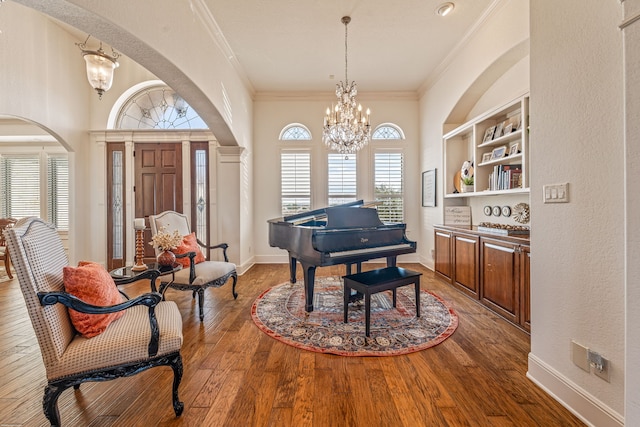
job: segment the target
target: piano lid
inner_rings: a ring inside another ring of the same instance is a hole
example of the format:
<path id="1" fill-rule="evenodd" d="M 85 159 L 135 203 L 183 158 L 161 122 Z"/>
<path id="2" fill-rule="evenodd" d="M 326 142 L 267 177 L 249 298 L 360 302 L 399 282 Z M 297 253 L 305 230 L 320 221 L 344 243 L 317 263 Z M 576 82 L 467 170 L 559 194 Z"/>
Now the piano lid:
<path id="1" fill-rule="evenodd" d="M 327 222 L 326 228 L 352 228 L 356 227 L 361 228 L 365 228 L 378 227 L 384 225 L 379 218 L 377 210 L 373 208 L 368 208 L 360 207 L 356 209 L 349 207 L 337 206 L 339 207 L 334 207 L 326 208 Z"/>
<path id="2" fill-rule="evenodd" d="M 289 222 L 295 224 L 293 225 L 301 224 L 308 221 L 322 219 L 326 217 L 326 209 L 330 208 L 322 208 L 316 210 L 308 211 L 292 215 L 287 216 L 282 218 L 283 222 Z M 362 199 L 357 201 L 348 203 L 336 206 L 339 207 L 345 207 L 362 206 L 364 203 Z"/>

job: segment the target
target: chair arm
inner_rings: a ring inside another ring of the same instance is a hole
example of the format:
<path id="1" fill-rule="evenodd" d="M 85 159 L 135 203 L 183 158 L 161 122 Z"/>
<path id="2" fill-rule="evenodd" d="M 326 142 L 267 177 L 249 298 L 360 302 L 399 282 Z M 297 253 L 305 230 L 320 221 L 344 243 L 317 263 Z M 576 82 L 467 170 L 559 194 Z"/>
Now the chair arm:
<path id="1" fill-rule="evenodd" d="M 74 296 L 65 292 L 39 292 L 38 295 L 41 305 L 54 305 L 60 303 L 67 307 L 82 313 L 93 314 L 105 314 L 117 312 L 124 310 L 136 305 L 144 305 L 149 307 L 149 323 L 151 331 L 151 337 L 148 348 L 149 357 L 156 356 L 159 346 L 159 329 L 157 319 L 155 313 L 155 307 L 159 304 L 162 299 L 162 295 L 157 292 L 146 293 L 135 298 L 116 305 L 108 306 L 97 306 L 89 304 Z"/>
<path id="2" fill-rule="evenodd" d="M 208 249 L 222 249 L 225 262 L 228 262 L 227 249 L 229 245 L 226 243 L 222 243 L 215 245 L 209 246 L 205 244 L 198 239 L 197 238 L 197 242 L 199 245 Z"/>
<path id="3" fill-rule="evenodd" d="M 176 258 L 183 258 L 188 256 L 190 261 L 189 264 L 190 267 L 189 280 L 190 285 L 195 279 L 195 260 L 196 252 L 191 251 L 193 252 L 188 252 L 181 254 L 176 254 Z"/>

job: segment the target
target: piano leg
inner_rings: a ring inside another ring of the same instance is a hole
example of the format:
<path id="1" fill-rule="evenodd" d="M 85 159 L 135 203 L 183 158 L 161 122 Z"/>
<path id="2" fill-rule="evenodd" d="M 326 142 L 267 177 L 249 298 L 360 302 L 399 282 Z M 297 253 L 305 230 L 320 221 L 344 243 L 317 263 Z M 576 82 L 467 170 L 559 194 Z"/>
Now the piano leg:
<path id="1" fill-rule="evenodd" d="M 305 300 L 305 312 L 312 312 L 313 310 L 314 283 L 315 279 L 315 274 L 316 266 L 301 262 L 303 270 L 304 278 Z"/>
<path id="2" fill-rule="evenodd" d="M 396 266 L 397 256 L 389 256 L 391 257 L 387 257 L 387 267 L 394 267 Z"/>
<path id="3" fill-rule="evenodd" d="M 296 274 L 297 260 L 295 257 L 291 257 L 291 255 L 289 256 L 290 276 L 290 282 L 292 283 L 296 283 Z"/>

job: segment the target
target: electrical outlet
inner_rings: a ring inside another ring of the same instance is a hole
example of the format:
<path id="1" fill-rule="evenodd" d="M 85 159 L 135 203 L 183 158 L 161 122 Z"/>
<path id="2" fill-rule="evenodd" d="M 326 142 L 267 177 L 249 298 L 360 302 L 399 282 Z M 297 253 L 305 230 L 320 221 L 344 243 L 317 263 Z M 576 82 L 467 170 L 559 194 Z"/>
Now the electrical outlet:
<path id="1" fill-rule="evenodd" d="M 608 382 L 610 382 L 610 362 L 605 358 L 601 355 L 588 349 L 588 359 L 595 375 L 603 379 Z"/>
<path id="2" fill-rule="evenodd" d="M 574 364 L 582 369 L 587 372 L 590 372 L 590 362 L 588 356 L 589 351 L 588 348 L 572 340 L 572 360 Z"/>

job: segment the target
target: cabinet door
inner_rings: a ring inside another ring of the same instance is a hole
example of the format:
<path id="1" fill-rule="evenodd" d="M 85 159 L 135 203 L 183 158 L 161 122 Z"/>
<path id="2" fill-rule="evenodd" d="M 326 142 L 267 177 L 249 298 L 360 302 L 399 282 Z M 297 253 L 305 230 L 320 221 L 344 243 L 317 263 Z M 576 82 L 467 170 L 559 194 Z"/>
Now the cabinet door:
<path id="1" fill-rule="evenodd" d="M 481 238 L 481 261 L 482 273 L 481 300 L 487 306 L 512 322 L 517 324 L 520 316 L 519 309 L 519 266 L 518 259 L 519 255 L 518 246 L 496 240 Z"/>
<path id="2" fill-rule="evenodd" d="M 520 302 L 521 306 L 520 313 L 520 323 L 529 333 L 531 330 L 530 299 L 530 246 L 521 246 L 521 267 L 520 271 L 521 277 L 521 289 Z"/>
<path id="3" fill-rule="evenodd" d="M 454 236 L 453 258 L 454 264 L 453 284 L 459 289 L 476 299 L 479 299 L 479 270 L 478 266 L 479 248 L 479 237 L 473 236 L 456 234 Z"/>
<path id="4" fill-rule="evenodd" d="M 452 277 L 452 264 L 451 260 L 452 254 L 452 233 L 450 232 L 439 230 L 435 230 L 435 272 L 442 278 L 451 283 Z"/>

